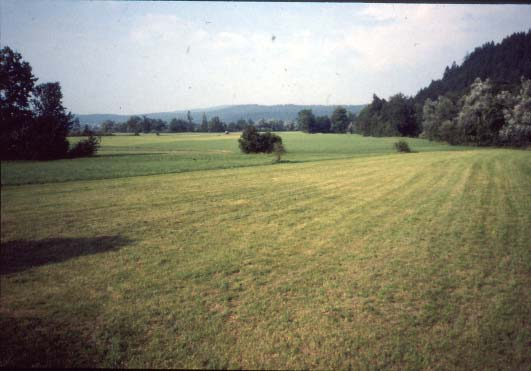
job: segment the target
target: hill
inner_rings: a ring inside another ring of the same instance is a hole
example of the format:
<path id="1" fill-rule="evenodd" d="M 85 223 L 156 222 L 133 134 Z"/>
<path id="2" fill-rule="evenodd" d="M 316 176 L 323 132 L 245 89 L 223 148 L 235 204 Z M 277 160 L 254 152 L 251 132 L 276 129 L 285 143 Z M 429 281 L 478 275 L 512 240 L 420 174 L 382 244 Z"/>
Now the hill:
<path id="1" fill-rule="evenodd" d="M 261 119 L 273 119 L 287 121 L 295 120 L 299 111 L 303 109 L 312 109 L 315 115 L 331 115 L 337 105 L 297 105 L 293 104 L 279 105 L 266 105 L 248 104 L 246 105 L 234 105 L 213 107 L 201 109 L 194 109 L 190 110 L 195 122 L 199 123 L 204 112 L 208 117 L 219 116 L 221 120 L 227 123 L 241 119 L 257 121 Z M 86 115 L 76 115 L 81 124 L 95 125 L 107 120 L 112 120 L 118 122 L 125 122 L 131 115 L 103 114 L 88 114 Z M 139 114 L 154 119 L 160 119 L 168 121 L 174 118 L 180 118 L 185 119 L 187 114 L 187 110 L 153 113 Z M 349 111 L 356 113 L 362 109 L 365 105 L 345 105 L 344 107 Z"/>
<path id="2" fill-rule="evenodd" d="M 426 87 L 420 90 L 415 97 L 415 102 L 423 104 L 426 99 L 435 99 L 441 95 L 450 95 L 461 96 L 475 79 L 479 77 L 483 80 L 489 78 L 498 85 L 509 87 L 520 84 L 520 77 L 531 78 L 531 28 L 527 33 L 523 32 L 515 33 L 505 38 L 499 43 L 489 42 L 477 48 L 465 57 L 462 65 L 456 65 L 455 60 L 451 66 L 447 66 L 442 79 L 434 80 Z"/>

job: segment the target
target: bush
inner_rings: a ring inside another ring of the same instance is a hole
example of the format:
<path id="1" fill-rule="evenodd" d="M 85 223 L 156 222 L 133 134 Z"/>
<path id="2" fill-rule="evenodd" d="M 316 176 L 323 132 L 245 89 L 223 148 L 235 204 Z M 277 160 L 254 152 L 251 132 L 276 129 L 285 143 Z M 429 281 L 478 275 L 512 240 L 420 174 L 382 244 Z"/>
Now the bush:
<path id="1" fill-rule="evenodd" d="M 399 140 L 399 141 L 394 143 L 394 146 L 398 152 L 410 153 L 411 151 L 411 150 L 408 144 L 405 140 Z"/>
<path id="2" fill-rule="evenodd" d="M 93 156 L 97 151 L 99 147 L 99 139 L 92 135 L 85 139 L 80 141 L 70 149 L 68 154 L 70 158 L 85 157 Z"/>
<path id="3" fill-rule="evenodd" d="M 250 126 L 245 128 L 239 140 L 239 145 L 242 152 L 247 153 L 269 153 L 273 152 L 275 143 L 282 144 L 282 139 L 278 135 L 268 132 L 260 134 L 254 126 Z"/>

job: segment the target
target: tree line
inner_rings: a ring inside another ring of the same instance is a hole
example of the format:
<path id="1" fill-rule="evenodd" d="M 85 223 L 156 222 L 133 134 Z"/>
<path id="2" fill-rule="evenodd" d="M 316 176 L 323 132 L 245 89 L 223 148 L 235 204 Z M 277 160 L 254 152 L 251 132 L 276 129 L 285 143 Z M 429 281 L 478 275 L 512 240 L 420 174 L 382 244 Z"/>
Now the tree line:
<path id="1" fill-rule="evenodd" d="M 370 104 L 362 109 L 353 122 L 352 132 L 367 136 L 398 136 L 423 137 L 433 140 L 445 141 L 451 144 L 462 144 L 486 146 L 494 145 L 525 146 L 531 144 L 531 104 L 530 97 L 531 59 L 531 30 L 526 33 L 517 33 L 505 38 L 500 44 L 487 43 L 467 55 L 461 65 L 453 63 L 451 67 L 446 67 L 442 80 L 432 81 L 428 87 L 421 89 L 414 97 L 408 97 L 400 93 L 392 96 L 387 100 L 380 98 L 375 94 Z"/>
<path id="2" fill-rule="evenodd" d="M 72 126 L 71 135 L 79 135 L 85 132 L 92 130 L 102 134 L 119 133 L 170 133 L 193 132 L 228 132 L 242 131 L 251 126 L 255 127 L 260 131 L 292 131 L 297 130 L 296 124 L 292 122 L 285 122 L 282 120 L 268 120 L 262 119 L 257 122 L 242 119 L 229 123 L 223 122 L 217 115 L 209 119 L 204 113 L 200 123 L 195 123 L 189 110 L 186 119 L 178 118 L 174 118 L 168 122 L 161 119 L 155 119 L 144 116 L 133 115 L 129 117 L 127 121 L 123 122 L 116 122 L 112 120 L 106 120 L 91 130 L 86 124 L 83 129 L 79 124 Z"/>
<path id="3" fill-rule="evenodd" d="M 33 75 L 31 65 L 22 59 L 21 54 L 6 46 L 0 50 L 0 159 L 21 159 L 42 160 L 88 156 L 94 154 L 98 146 L 98 139 L 92 136 L 71 146 L 66 138 L 75 121 L 74 115 L 66 110 L 62 103 L 62 92 L 59 82 L 35 84 L 38 79 Z"/>

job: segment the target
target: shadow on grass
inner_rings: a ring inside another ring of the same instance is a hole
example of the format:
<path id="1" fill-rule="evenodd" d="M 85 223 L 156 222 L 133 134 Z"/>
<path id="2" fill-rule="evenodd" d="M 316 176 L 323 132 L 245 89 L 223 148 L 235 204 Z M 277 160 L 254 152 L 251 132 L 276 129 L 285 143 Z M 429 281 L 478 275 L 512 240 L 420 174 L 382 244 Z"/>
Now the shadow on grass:
<path id="1" fill-rule="evenodd" d="M 118 236 L 101 236 L 103 237 L 85 238 L 53 238 L 34 241 L 28 240 L 19 240 L 9 241 L 1 244 L 0 253 L 0 274 L 7 274 L 19 272 L 35 267 L 62 262 L 74 258 L 81 256 L 90 255 L 116 250 L 126 245 L 131 243 L 131 240 Z"/>
<path id="2" fill-rule="evenodd" d="M 119 153 L 101 154 L 97 154 L 93 157 L 120 157 L 139 156 L 159 155 L 167 154 L 167 152 L 146 152 L 142 153 Z"/>
<path id="3" fill-rule="evenodd" d="M 275 164 L 292 163 L 303 163 L 308 161 L 296 160 L 282 160 L 278 161 L 274 160 L 271 162 Z"/>

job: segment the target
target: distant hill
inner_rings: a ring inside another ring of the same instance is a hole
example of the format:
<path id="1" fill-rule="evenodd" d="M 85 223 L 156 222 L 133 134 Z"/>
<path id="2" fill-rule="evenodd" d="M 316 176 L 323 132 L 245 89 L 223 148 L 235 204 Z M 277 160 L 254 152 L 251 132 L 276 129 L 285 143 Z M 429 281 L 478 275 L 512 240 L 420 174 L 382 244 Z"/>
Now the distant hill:
<path id="1" fill-rule="evenodd" d="M 415 97 L 415 102 L 422 104 L 427 98 L 434 99 L 441 95 L 450 95 L 461 96 L 477 77 L 483 80 L 489 78 L 499 86 L 510 88 L 520 83 L 520 77 L 531 78 L 531 29 L 527 32 L 521 32 L 510 35 L 498 43 L 490 42 L 478 47 L 471 53 L 466 56 L 462 64 L 458 65 L 454 62 L 451 66 L 447 66 L 442 79 L 432 81 L 428 86 L 420 90 Z"/>
<path id="2" fill-rule="evenodd" d="M 208 118 L 219 116 L 221 120 L 227 123 L 241 119 L 257 121 L 261 119 L 269 120 L 273 119 L 287 121 L 295 120 L 299 111 L 303 109 L 312 109 L 314 114 L 318 116 L 323 115 L 331 115 L 337 105 L 295 105 L 291 104 L 283 105 L 263 105 L 250 104 L 246 105 L 236 105 L 212 107 L 203 109 L 194 109 L 190 110 L 195 123 L 200 123 L 204 112 Z M 116 122 L 124 122 L 132 115 L 100 114 L 88 114 L 86 115 L 76 115 L 82 125 L 96 125 L 106 120 L 112 120 Z M 163 112 L 142 114 L 153 119 L 161 119 L 165 121 L 169 121 L 174 118 L 179 118 L 186 119 L 187 110 L 180 111 Z M 354 113 L 358 112 L 366 105 L 343 105 L 347 110 Z"/>

